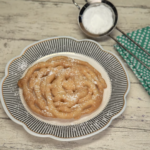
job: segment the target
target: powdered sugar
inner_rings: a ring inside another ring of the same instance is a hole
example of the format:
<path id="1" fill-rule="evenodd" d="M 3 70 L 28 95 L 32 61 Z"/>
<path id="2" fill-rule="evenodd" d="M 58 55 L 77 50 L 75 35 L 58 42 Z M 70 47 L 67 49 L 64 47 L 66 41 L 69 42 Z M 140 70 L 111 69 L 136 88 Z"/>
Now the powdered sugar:
<path id="1" fill-rule="evenodd" d="M 88 114 L 86 117 L 86 115 L 82 117 L 80 118 L 82 119 L 76 120 L 70 120 L 70 119 L 67 121 L 68 120 L 62 121 L 56 118 L 53 118 L 49 119 L 43 118 L 33 114 L 34 116 L 40 120 L 43 120 L 41 121 L 56 125 L 65 126 L 63 125 L 68 125 L 72 124 L 73 125 L 77 124 L 81 122 L 84 122 L 92 118 L 94 118 L 92 117 L 97 115 L 95 114 L 99 114 L 97 113 L 102 111 L 98 109 L 98 110 L 92 113 L 93 114 Z M 67 67 L 63 69 L 63 72 L 61 72 L 61 70 L 58 72 L 51 68 L 50 67 L 47 73 L 47 77 L 48 76 L 53 73 L 52 72 L 56 74 L 63 73 L 67 74 L 68 71 L 70 74 L 69 75 L 71 76 L 71 72 L 74 73 L 73 77 L 70 78 L 73 79 L 73 80 L 77 78 L 77 82 L 78 80 L 80 80 L 80 75 L 79 73 L 73 70 L 71 71 L 69 71 L 70 69 L 71 68 Z M 46 113 L 45 111 L 45 114 L 51 112 L 51 108 L 52 109 L 50 104 L 51 102 L 49 97 L 49 101 L 46 96 L 48 106 L 45 107 Z M 81 82 L 79 81 L 79 85 L 78 82 L 77 85 L 84 88 L 84 86 L 87 90 L 87 87 L 85 87 L 82 80 L 87 80 L 86 76 L 84 76 L 81 78 Z M 69 103 L 67 102 L 71 103 L 70 102 L 74 103 L 74 100 L 78 100 L 74 97 L 76 96 L 72 96 L 73 95 L 75 95 L 71 93 L 71 95 L 70 93 L 71 97 L 69 97 L 66 99 L 71 98 L 69 99 L 71 100 L 66 102 Z M 72 109 L 76 109 L 81 106 L 77 104 L 70 108 Z M 93 85 L 95 80 L 96 81 L 99 79 L 93 78 Z M 63 93 L 59 90 L 58 94 L 60 93 L 62 95 L 64 94 L 65 95 L 63 91 Z M 88 124 L 87 121 L 85 124 L 82 124 L 86 126 L 86 124 L 87 123 L 88 126 L 89 122 Z M 52 98 L 51 100 L 53 101 L 53 96 L 49 96 Z M 53 64 L 55 62 L 53 61 L 51 62 L 49 62 Z M 31 114 L 33 113 L 29 111 L 31 110 L 26 109 L 30 112 Z M 42 80 L 45 78 L 43 77 L 40 79 Z M 77 131 L 75 130 L 77 129 L 73 128 L 74 131 Z M 23 104 L 24 102 L 26 100 L 23 100 Z M 99 122 L 97 123 L 96 121 L 96 126 Z M 70 94 L 67 91 L 68 95 Z M 84 131 L 84 127 L 82 127 L 83 129 Z M 47 60 L 47 59 L 48 58 L 44 59 Z M 42 60 L 43 59 L 39 60 L 42 61 Z M 67 65 L 69 66 L 71 64 Z M 23 60 L 25 60 L 24 58 Z M 37 83 L 36 81 L 35 83 Z M 59 71 L 59 68 L 58 69 Z M 68 78 L 67 79 L 68 81 Z"/>
<path id="2" fill-rule="evenodd" d="M 90 7 L 86 10 L 85 11 L 83 15 L 83 24 L 86 30 L 90 32 L 90 33 L 97 34 L 102 34 L 108 31 L 113 25 L 114 20 L 113 19 L 113 14 L 111 10 L 106 6 L 101 4 L 101 5 Z"/>
<path id="3" fill-rule="evenodd" d="M 53 73 L 51 70 L 48 75 L 49 76 L 51 76 Z"/>
<path id="4" fill-rule="evenodd" d="M 72 108 L 76 108 L 80 106 L 81 105 L 77 104 L 73 106 L 72 107 Z"/>
<path id="5" fill-rule="evenodd" d="M 97 81 L 93 80 L 91 81 L 96 85 L 97 85 Z"/>
<path id="6" fill-rule="evenodd" d="M 42 110 L 42 113 L 45 114 L 50 117 L 52 116 L 52 114 L 46 110 Z"/>
<path id="7" fill-rule="evenodd" d="M 76 94 L 74 95 L 69 95 L 68 93 L 67 97 L 70 101 L 74 101 L 77 100 L 78 96 Z"/>
<path id="8" fill-rule="evenodd" d="M 18 63 L 17 66 L 17 70 L 19 71 L 23 71 L 27 68 L 28 64 L 26 60 L 22 60 L 24 61 Z"/>
<path id="9" fill-rule="evenodd" d="M 50 96 L 46 97 L 49 99 L 47 100 L 52 100 L 52 97 Z"/>

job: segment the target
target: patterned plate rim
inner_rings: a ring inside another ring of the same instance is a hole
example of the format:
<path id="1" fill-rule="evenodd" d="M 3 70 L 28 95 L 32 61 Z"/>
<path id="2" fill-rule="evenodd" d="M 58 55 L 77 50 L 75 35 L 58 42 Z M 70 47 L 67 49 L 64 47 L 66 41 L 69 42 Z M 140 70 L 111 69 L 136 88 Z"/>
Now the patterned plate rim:
<path id="1" fill-rule="evenodd" d="M 99 133 L 108 128 L 112 121 L 116 118 L 120 116 L 124 111 L 126 107 L 126 96 L 128 95 L 130 88 L 130 82 L 128 74 L 124 66 L 119 57 L 115 54 L 109 51 L 104 50 L 100 44 L 92 40 L 88 39 L 78 40 L 74 38 L 67 36 L 57 36 L 59 37 L 54 37 L 41 40 L 33 43 L 27 46 L 22 50 L 21 54 L 11 59 L 7 64 L 5 68 L 5 75 L 2 79 L 0 85 L 0 96 L 2 105 L 5 112 L 11 120 L 20 125 L 30 134 L 39 137 L 49 137 L 56 140 L 61 141 L 72 141 L 84 139 L 90 137 Z M 24 123 L 20 121 L 11 114 L 5 103 L 5 101 L 3 97 L 3 84 L 9 74 L 8 71 L 10 64 L 15 60 L 19 58 L 25 53 L 27 49 L 34 45 L 42 42 L 51 40 L 56 39 L 61 39 L 59 38 L 64 38 L 71 39 L 77 42 L 87 41 L 92 42 L 96 44 L 100 47 L 100 49 L 107 53 L 108 53 L 114 56 L 120 64 L 122 67 L 126 75 L 127 81 L 127 88 L 125 93 L 124 94 L 124 104 L 122 108 L 119 113 L 116 114 L 110 118 L 110 119 L 104 127 L 92 133 L 79 137 L 67 138 L 63 138 L 57 137 L 53 135 L 45 135 L 39 134 L 33 131 Z"/>

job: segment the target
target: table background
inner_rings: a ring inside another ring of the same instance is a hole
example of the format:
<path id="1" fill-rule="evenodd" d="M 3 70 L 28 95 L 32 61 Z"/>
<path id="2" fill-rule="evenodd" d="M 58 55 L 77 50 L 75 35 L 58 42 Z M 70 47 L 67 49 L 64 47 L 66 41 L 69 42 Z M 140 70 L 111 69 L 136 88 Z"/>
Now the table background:
<path id="1" fill-rule="evenodd" d="M 123 61 L 129 75 L 131 83 L 131 88 L 127 98 L 127 107 L 125 111 L 121 116 L 114 120 L 110 126 L 104 131 L 90 138 L 73 142 L 61 142 L 48 138 L 40 138 L 30 135 L 20 126 L 10 120 L 5 113 L 0 102 L 0 150 L 51 150 L 58 150 L 62 149 L 67 150 L 118 150 L 150 150 L 150 96 L 145 91 L 135 76 L 124 61 Z M 10 59 L 20 54 L 24 47 L 36 41 L 46 38 L 57 36 L 70 36 L 79 39 L 83 39 L 88 38 L 81 33 L 77 24 L 78 9 L 72 4 L 72 0 L 4 0 L 0 0 L 0 80 L 4 75 L 5 66 Z M 111 0 L 117 7 L 119 14 L 119 19 L 118 26 L 126 32 L 129 32 L 150 25 L 150 0 Z M 108 38 L 97 42 L 99 42 L 105 50 L 111 51 L 118 55 L 113 46 L 115 42 Z M 112 33 L 115 37 L 120 34 L 117 30 Z M 77 0 L 81 7 L 85 1 Z"/>

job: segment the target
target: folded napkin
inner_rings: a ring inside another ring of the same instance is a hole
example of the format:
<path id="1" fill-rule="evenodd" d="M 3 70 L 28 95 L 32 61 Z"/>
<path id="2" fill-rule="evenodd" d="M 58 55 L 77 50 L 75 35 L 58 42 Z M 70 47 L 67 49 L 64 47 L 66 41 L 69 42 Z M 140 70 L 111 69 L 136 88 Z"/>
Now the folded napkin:
<path id="1" fill-rule="evenodd" d="M 150 96 L 150 70 L 149 70 L 138 61 L 131 55 L 127 52 L 121 47 L 118 45 L 116 45 L 114 46 L 119 53 L 123 58 L 132 70 L 143 86 Z M 123 45 L 138 58 L 145 64 L 149 67 L 150 67 L 150 56 L 147 54 L 141 49 L 132 42 L 127 38 L 123 35 L 122 36 L 118 36 L 117 39 Z M 150 53 L 150 26 L 148 26 L 148 27 L 140 29 L 136 31 L 131 32 L 126 34 L 130 37 L 137 43 L 142 47 L 149 53 Z"/>

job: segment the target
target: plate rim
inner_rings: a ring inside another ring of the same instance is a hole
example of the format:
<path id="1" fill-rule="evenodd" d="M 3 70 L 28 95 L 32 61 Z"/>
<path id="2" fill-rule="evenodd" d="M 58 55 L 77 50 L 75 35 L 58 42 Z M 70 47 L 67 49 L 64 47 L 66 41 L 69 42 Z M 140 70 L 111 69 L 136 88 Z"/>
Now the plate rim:
<path id="1" fill-rule="evenodd" d="M 125 110 L 127 101 L 126 98 L 129 92 L 130 88 L 130 81 L 129 76 L 126 69 L 124 65 L 120 59 L 117 55 L 109 51 L 104 50 L 102 46 L 97 42 L 93 40 L 89 39 L 84 39 L 78 40 L 72 37 L 68 36 L 55 36 L 57 37 L 53 37 L 40 40 L 30 44 L 26 46 L 18 56 L 12 58 L 7 64 L 5 68 L 5 74 L 0 83 L 0 93 L 1 103 L 5 112 L 10 119 L 14 122 L 22 126 L 28 133 L 37 137 L 43 137 L 47 138 L 48 137 L 54 139 L 58 141 L 74 141 L 84 139 L 90 137 L 99 133 L 108 128 L 112 121 L 116 118 L 120 116 L 124 111 Z M 115 57 L 119 62 L 123 68 L 126 74 L 128 85 L 127 83 L 127 88 L 124 94 L 124 105 L 120 111 L 118 113 L 111 117 L 111 118 L 107 123 L 105 126 L 98 130 L 92 133 L 78 137 L 68 138 L 63 138 L 57 137 L 53 135 L 45 135 L 39 134 L 35 132 L 34 132 L 27 127 L 27 125 L 13 117 L 10 113 L 6 107 L 3 97 L 2 90 L 3 83 L 7 77 L 8 75 L 8 69 L 11 63 L 12 62 L 16 59 L 22 56 L 28 48 L 36 44 L 41 43 L 41 42 L 50 40 L 55 39 L 59 39 L 62 38 L 66 38 L 71 39 L 77 42 L 86 41 L 92 42 L 98 45 L 104 52 L 109 53 Z"/>

